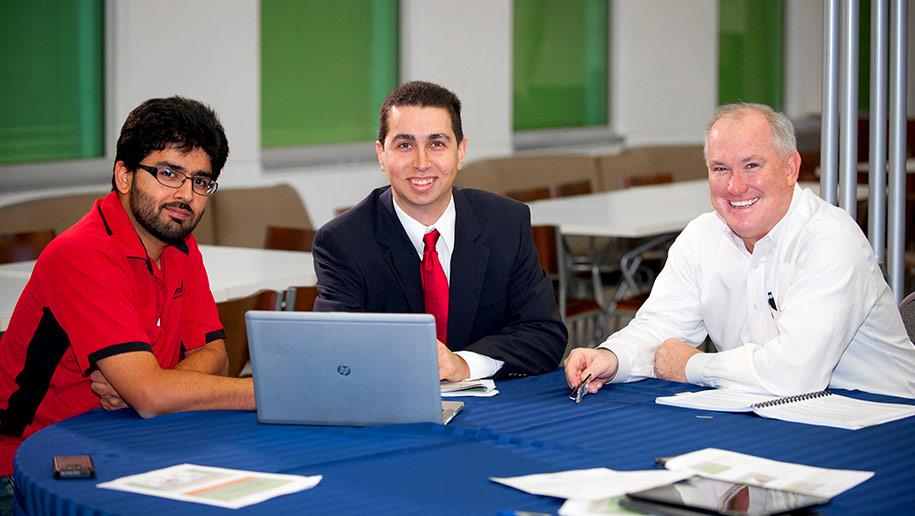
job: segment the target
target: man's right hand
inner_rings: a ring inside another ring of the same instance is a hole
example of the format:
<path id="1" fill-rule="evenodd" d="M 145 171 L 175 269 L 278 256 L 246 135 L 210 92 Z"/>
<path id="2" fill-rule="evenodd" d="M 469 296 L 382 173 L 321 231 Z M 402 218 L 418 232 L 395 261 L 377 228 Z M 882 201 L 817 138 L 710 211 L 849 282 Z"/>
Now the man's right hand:
<path id="1" fill-rule="evenodd" d="M 455 382 L 464 380 L 469 378 L 470 372 L 469 367 L 465 360 L 459 355 L 449 350 L 445 344 L 440 341 L 437 341 L 439 372 L 440 380 Z"/>
<path id="2" fill-rule="evenodd" d="M 94 394 L 99 397 L 101 405 L 105 410 L 114 410 L 126 408 L 127 404 L 123 401 L 117 391 L 108 381 L 105 377 L 99 370 L 95 370 L 90 375 L 91 385 L 91 389 Z"/>
<path id="3" fill-rule="evenodd" d="M 566 379 L 570 387 L 577 387 L 586 376 L 591 375 L 587 389 L 588 393 L 594 394 L 616 375 L 618 368 L 618 357 L 611 351 L 604 348 L 591 349 L 587 348 L 575 348 L 566 360 L 565 371 Z"/>

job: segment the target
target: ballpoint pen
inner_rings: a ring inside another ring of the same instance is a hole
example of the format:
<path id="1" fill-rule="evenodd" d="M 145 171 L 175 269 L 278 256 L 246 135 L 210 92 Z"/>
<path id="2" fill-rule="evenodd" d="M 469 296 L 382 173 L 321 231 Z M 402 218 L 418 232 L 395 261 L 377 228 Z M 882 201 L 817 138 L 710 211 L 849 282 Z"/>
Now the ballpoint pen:
<path id="1" fill-rule="evenodd" d="M 778 324 L 774 314 L 779 311 L 778 310 L 774 297 L 770 290 L 767 294 L 768 298 L 767 301 L 770 308 L 770 314 L 775 324 L 775 329 L 776 335 L 780 335 L 780 332 L 778 328 Z"/>

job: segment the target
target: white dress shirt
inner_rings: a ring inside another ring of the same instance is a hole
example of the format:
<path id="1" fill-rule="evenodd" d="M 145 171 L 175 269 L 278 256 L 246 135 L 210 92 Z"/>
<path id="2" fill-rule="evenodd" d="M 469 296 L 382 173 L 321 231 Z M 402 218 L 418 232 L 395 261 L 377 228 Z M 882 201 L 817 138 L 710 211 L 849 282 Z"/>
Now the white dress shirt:
<path id="1" fill-rule="evenodd" d="M 399 207 L 395 199 L 393 204 L 395 211 L 400 222 L 417 252 L 421 261 L 423 257 L 424 245 L 423 236 L 434 229 L 438 230 L 440 236 L 436 244 L 436 248 L 441 266 L 450 285 L 451 258 L 454 249 L 456 213 L 454 203 L 454 197 L 452 195 L 450 201 L 442 216 L 428 227 L 411 217 Z M 504 362 L 472 351 L 455 351 L 468 365 L 470 374 L 469 378 L 474 379 L 491 377 L 501 368 Z"/>
<path id="2" fill-rule="evenodd" d="M 660 343 L 674 337 L 697 347 L 708 334 L 719 352 L 695 355 L 687 361 L 686 374 L 689 383 L 791 395 L 836 387 L 915 398 L 915 347 L 906 334 L 899 310 L 876 262 L 867 239 L 846 212 L 795 186 L 789 211 L 769 233 L 756 243 L 752 254 L 716 213 L 703 214 L 692 221 L 672 245 L 665 267 L 659 275 L 649 297 L 632 322 L 602 343 L 617 355 L 620 365 L 614 383 L 654 377 L 654 354 Z M 771 292 L 774 308 L 768 302 Z"/>

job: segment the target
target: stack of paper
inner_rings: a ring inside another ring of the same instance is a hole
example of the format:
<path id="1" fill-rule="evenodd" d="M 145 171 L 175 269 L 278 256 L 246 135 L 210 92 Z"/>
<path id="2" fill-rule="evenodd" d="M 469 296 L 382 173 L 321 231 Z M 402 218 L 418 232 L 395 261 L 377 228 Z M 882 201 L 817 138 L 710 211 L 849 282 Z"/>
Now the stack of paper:
<path id="1" fill-rule="evenodd" d="M 666 470 L 616 471 L 605 468 L 597 468 L 505 478 L 491 478 L 491 480 L 532 494 L 557 497 L 568 499 L 558 512 L 564 516 L 586 516 L 631 512 L 619 506 L 620 497 L 625 494 L 674 483 L 695 476 L 710 478 L 732 483 L 774 489 L 785 492 L 806 494 L 826 499 L 830 499 L 869 479 L 875 473 L 867 471 L 828 469 L 776 461 L 714 448 L 708 448 L 667 459 Z"/>
<path id="2" fill-rule="evenodd" d="M 673 471 L 731 482 L 770 488 L 828 498 L 834 497 L 856 486 L 873 476 L 874 472 L 866 471 L 844 470 L 821 468 L 771 460 L 730 451 L 713 448 L 708 448 L 678 456 L 667 460 L 664 466 Z"/>
<path id="3" fill-rule="evenodd" d="M 465 396 L 486 397 L 494 396 L 499 393 L 492 379 L 479 379 L 475 380 L 465 380 L 457 382 L 441 382 L 441 397 L 461 397 Z"/>
<path id="4" fill-rule="evenodd" d="M 528 493 L 584 501 L 593 501 L 602 500 L 632 492 L 668 484 L 693 476 L 692 473 L 666 470 L 616 471 L 605 468 L 588 469 L 502 478 L 491 477 L 491 480 Z"/>

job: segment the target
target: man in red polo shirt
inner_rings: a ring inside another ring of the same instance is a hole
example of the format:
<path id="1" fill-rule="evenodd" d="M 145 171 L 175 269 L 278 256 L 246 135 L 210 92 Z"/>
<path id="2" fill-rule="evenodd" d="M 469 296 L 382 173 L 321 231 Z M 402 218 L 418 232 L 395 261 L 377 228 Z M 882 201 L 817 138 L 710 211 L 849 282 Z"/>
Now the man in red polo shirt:
<path id="1" fill-rule="evenodd" d="M 143 417 L 185 410 L 210 409 L 254 409 L 252 379 L 228 378 L 224 334 L 197 244 L 191 233 L 202 215 L 228 153 L 227 139 L 214 111 L 198 102 L 178 97 L 150 100 L 137 107 L 127 118 L 118 141 L 111 193 L 97 201 L 81 220 L 54 239 L 42 253 L 19 300 L 0 345 L 0 513 L 11 509 L 13 457 L 21 441 L 45 426 L 100 406 L 110 410 L 130 406 Z"/>

